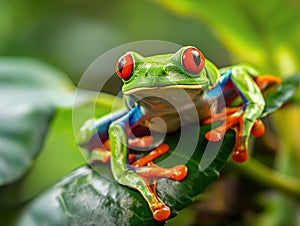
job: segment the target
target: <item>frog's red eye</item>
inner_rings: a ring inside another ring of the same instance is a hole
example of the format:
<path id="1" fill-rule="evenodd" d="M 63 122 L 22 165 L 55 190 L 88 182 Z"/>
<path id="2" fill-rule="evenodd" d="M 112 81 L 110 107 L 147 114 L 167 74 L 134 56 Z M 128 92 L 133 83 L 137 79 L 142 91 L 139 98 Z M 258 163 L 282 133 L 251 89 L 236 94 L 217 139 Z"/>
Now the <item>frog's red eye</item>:
<path id="1" fill-rule="evenodd" d="M 205 59 L 202 53 L 197 49 L 193 47 L 190 47 L 185 50 L 182 56 L 182 59 L 183 65 L 185 69 L 188 73 L 195 74 L 199 74 L 202 69 L 204 68 L 205 60 Z"/>
<path id="2" fill-rule="evenodd" d="M 131 54 L 130 53 L 126 53 L 126 54 L 119 58 L 119 59 L 116 64 L 116 72 L 119 77 L 124 80 L 128 80 L 131 76 L 133 71 L 133 58 Z"/>

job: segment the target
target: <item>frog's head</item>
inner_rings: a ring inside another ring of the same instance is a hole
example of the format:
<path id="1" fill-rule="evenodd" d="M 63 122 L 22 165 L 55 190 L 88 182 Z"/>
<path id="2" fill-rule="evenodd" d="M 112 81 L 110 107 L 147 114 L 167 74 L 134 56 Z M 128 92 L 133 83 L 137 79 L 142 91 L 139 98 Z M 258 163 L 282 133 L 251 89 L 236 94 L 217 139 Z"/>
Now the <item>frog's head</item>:
<path id="1" fill-rule="evenodd" d="M 209 61 L 205 57 L 197 48 L 190 46 L 180 48 L 175 54 L 169 54 L 146 57 L 144 57 L 135 52 L 128 52 L 121 57 L 117 62 L 116 67 L 116 71 L 118 75 L 124 82 L 122 89 L 124 96 L 134 96 L 140 99 L 141 96 L 158 95 L 174 96 L 179 88 L 191 93 L 191 95 L 202 93 L 206 90 L 216 85 L 220 76 L 217 68 Z"/>

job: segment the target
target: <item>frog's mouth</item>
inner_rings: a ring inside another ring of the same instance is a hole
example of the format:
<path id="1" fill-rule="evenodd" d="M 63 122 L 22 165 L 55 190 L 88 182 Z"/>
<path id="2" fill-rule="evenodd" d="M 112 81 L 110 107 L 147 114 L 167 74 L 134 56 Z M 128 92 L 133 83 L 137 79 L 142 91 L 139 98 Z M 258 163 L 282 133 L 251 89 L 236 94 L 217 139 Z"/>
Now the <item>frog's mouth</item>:
<path id="1" fill-rule="evenodd" d="M 125 100 L 129 106 L 134 104 L 132 103 L 138 103 L 146 108 L 155 112 L 172 112 L 179 108 L 181 109 L 196 105 L 202 101 L 204 91 L 208 89 L 208 84 L 204 85 L 196 84 L 198 85 L 174 85 L 155 87 L 142 87 L 136 88 L 123 92 Z"/>
<path id="2" fill-rule="evenodd" d="M 144 86 L 135 88 L 129 90 L 125 90 L 124 89 L 123 94 L 128 95 L 132 95 L 137 94 L 135 95 L 144 94 L 150 94 L 154 95 L 161 94 L 167 94 L 169 90 L 170 91 L 176 90 L 177 91 L 181 90 L 183 91 L 192 90 L 199 91 L 203 91 L 208 89 L 209 84 L 208 83 L 206 84 L 202 84 L 204 85 L 198 84 L 192 85 L 188 84 L 182 85 L 177 84 L 175 85 L 159 86 L 145 87 Z"/>

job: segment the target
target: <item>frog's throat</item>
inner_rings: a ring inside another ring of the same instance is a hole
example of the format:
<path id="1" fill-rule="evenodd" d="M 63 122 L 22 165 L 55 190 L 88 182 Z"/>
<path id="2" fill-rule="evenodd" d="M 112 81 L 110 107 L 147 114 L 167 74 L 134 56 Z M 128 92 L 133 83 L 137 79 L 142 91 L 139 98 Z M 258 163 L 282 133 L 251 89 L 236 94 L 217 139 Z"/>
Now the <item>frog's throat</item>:
<path id="1" fill-rule="evenodd" d="M 141 87 L 135 88 L 129 90 L 123 91 L 123 94 L 128 95 L 130 95 L 136 93 L 151 91 L 157 92 L 169 89 L 176 89 L 181 90 L 179 89 L 186 90 L 194 90 L 203 91 L 207 89 L 208 87 L 208 85 L 197 84 L 195 85 L 181 85 L 175 84 L 177 85 L 159 86 L 145 87 Z"/>

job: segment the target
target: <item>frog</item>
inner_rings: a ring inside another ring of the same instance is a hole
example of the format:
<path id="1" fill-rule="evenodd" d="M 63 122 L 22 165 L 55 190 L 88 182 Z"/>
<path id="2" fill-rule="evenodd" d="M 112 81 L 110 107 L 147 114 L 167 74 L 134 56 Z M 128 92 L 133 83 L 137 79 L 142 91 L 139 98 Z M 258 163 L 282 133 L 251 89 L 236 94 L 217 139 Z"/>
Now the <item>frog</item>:
<path id="1" fill-rule="evenodd" d="M 127 108 L 112 113 L 96 120 L 88 121 L 81 128 L 82 139 L 80 145 L 91 153 L 90 162 L 110 162 L 111 171 L 115 180 L 122 185 L 138 191 L 147 202 L 155 220 L 164 221 L 169 218 L 171 212 L 170 207 L 161 200 L 156 193 L 156 183 L 159 178 L 167 178 L 177 181 L 181 181 L 185 179 L 188 173 L 188 168 L 184 165 L 176 165 L 170 168 L 164 168 L 155 164 L 155 159 L 169 152 L 169 145 L 162 140 L 156 141 L 152 133 L 171 133 L 178 130 L 182 127 L 180 116 L 196 109 L 196 117 L 188 117 L 183 124 L 195 124 L 199 125 L 220 122 L 217 126 L 206 133 L 205 138 L 213 143 L 221 140 L 229 129 L 233 129 L 235 133 L 235 143 L 232 153 L 232 159 L 237 162 L 245 162 L 248 157 L 248 143 L 251 133 L 255 138 L 265 133 L 265 127 L 260 117 L 263 112 L 265 105 L 263 90 L 271 84 L 281 83 L 281 79 L 275 76 L 261 73 L 250 64 L 238 64 L 218 69 L 213 62 L 207 59 L 201 51 L 193 46 L 183 46 L 174 53 L 159 54 L 145 57 L 135 51 L 130 51 L 121 56 L 116 63 L 116 73 L 123 82 L 122 91 L 124 102 Z M 131 151 L 135 148 L 143 152 L 146 147 L 147 151 L 142 157 Z M 180 107 L 174 107 L 173 101 L 177 102 Z M 133 130 L 138 130 L 143 131 L 136 135 Z M 93 140 L 100 140 L 97 145 Z M 151 126 L 151 134 L 148 133 Z"/>

